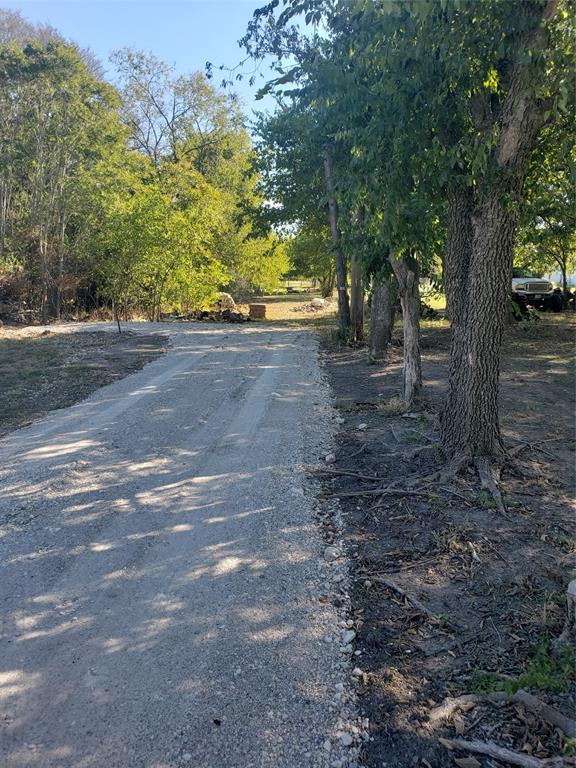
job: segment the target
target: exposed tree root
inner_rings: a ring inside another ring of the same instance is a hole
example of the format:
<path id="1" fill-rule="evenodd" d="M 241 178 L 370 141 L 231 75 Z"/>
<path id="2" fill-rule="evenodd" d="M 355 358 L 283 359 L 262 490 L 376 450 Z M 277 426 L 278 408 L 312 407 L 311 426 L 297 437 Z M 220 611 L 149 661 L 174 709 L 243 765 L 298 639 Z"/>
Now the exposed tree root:
<path id="1" fill-rule="evenodd" d="M 356 478 L 360 480 L 366 480 L 376 482 L 381 479 L 373 475 L 365 475 L 361 473 L 358 473 L 352 470 L 343 469 L 319 468 L 309 467 L 308 472 L 315 476 L 347 476 Z"/>
<path id="2" fill-rule="evenodd" d="M 406 461 L 422 454 L 432 454 L 436 455 L 440 449 L 438 443 L 430 444 L 405 451 L 396 451 L 387 453 L 382 456 L 385 458 L 394 458 L 399 457 Z"/>
<path id="3" fill-rule="evenodd" d="M 494 758 L 504 763 L 517 766 L 521 768 L 560 768 L 571 764 L 563 758 L 559 757 L 544 759 L 537 758 L 530 755 L 516 752 L 499 746 L 491 742 L 469 741 L 457 738 L 455 739 L 439 739 L 440 742 L 449 749 L 457 749 L 489 756 Z"/>
<path id="4" fill-rule="evenodd" d="M 462 457 L 451 462 L 446 466 L 429 475 L 421 476 L 415 476 L 407 478 L 406 485 L 411 488 L 418 488 L 434 484 L 442 484 L 449 483 L 455 480 L 458 474 L 466 468 L 470 463 L 469 457 Z"/>
<path id="5" fill-rule="evenodd" d="M 439 491 L 457 496 L 468 503 L 467 499 L 449 488 L 443 487 L 446 483 L 454 482 L 458 475 L 472 463 L 472 459 L 466 455 L 451 462 L 448 466 L 444 467 L 429 475 L 414 475 L 403 480 L 397 480 L 386 486 L 379 486 L 363 489 L 357 491 L 337 492 L 331 495 L 339 497 L 356 497 L 373 495 L 384 496 L 430 496 L 424 489 L 432 485 L 440 486 Z M 473 460 L 479 475 L 482 487 L 488 491 L 493 499 L 500 513 L 506 516 L 507 510 L 497 485 L 500 473 L 497 467 L 493 466 L 485 458 L 478 458 Z M 346 470 L 323 470 L 311 470 L 317 474 L 338 476 L 343 475 L 355 477 L 361 480 L 370 480 L 377 481 L 378 478 Z M 423 449 L 434 449 L 436 446 L 424 446 Z"/>
<path id="6" fill-rule="evenodd" d="M 501 469 L 495 465 L 490 463 L 485 457 L 476 457 L 475 461 L 475 465 L 478 471 L 482 488 L 488 491 L 493 499 L 499 511 L 503 516 L 507 516 L 507 509 L 505 505 L 500 491 L 498 485 L 500 478 Z"/>

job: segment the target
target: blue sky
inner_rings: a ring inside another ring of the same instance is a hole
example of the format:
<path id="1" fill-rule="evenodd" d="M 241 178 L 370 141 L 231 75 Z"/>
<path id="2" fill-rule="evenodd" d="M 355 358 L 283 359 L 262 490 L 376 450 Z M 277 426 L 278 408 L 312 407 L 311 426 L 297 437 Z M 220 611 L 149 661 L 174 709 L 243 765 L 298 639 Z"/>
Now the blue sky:
<path id="1" fill-rule="evenodd" d="M 30 21 L 49 23 L 66 37 L 93 51 L 112 75 L 111 66 L 107 60 L 112 50 L 126 46 L 153 52 L 168 63 L 175 63 L 179 72 L 186 73 L 204 69 L 205 61 L 234 67 L 244 54 L 236 42 L 242 37 L 254 9 L 265 3 L 258 0 L 205 0 L 182 2 L 151 0 L 124 0 L 120 2 L 93 1 L 87 2 L 42 0 L 14 2 L 0 1 L 0 7 L 17 10 Z M 269 98 L 257 103 L 254 99 L 257 90 L 266 80 L 258 80 L 251 89 L 246 81 L 237 84 L 236 89 L 249 116 L 252 109 L 272 108 Z M 219 83 L 222 74 L 216 70 L 214 81 Z"/>

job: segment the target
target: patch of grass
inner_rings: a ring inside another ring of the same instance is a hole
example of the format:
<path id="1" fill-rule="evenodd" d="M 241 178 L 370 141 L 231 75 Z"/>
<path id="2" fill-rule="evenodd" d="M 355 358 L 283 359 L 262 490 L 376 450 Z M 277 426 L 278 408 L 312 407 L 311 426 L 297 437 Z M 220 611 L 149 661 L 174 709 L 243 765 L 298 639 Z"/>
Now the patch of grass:
<path id="1" fill-rule="evenodd" d="M 441 531 L 432 531 L 432 537 L 437 548 L 440 552 L 453 553 L 461 553 L 468 550 L 467 536 L 466 531 L 456 526 L 451 525 Z"/>
<path id="2" fill-rule="evenodd" d="M 514 678 L 504 678 L 496 673 L 476 673 L 471 677 L 470 686 L 472 691 L 478 693 L 487 693 L 501 691 L 513 694 L 522 689 L 538 688 L 547 691 L 562 693 L 570 689 L 575 679 L 575 663 L 574 648 L 565 645 L 556 655 L 552 653 L 550 639 L 544 636 L 533 650 L 532 658 L 527 667 L 525 672 Z"/>
<path id="3" fill-rule="evenodd" d="M 335 408 L 348 413 L 356 413 L 374 411 L 378 409 L 378 403 L 369 401 L 363 402 L 355 402 L 351 403 L 345 400 L 336 399 L 334 403 Z"/>
<path id="4" fill-rule="evenodd" d="M 330 335 L 331 341 L 334 345 L 342 347 L 350 346 L 353 342 L 352 337 L 352 333 L 351 329 L 343 330 L 338 327 L 333 327 L 330 331 Z"/>
<path id="5" fill-rule="evenodd" d="M 406 411 L 406 404 L 402 398 L 396 396 L 386 400 L 384 400 L 378 403 L 378 410 L 386 416 L 393 416 L 400 415 Z"/>
<path id="6" fill-rule="evenodd" d="M 332 302 L 326 307 L 313 312 L 297 311 L 302 306 L 310 303 L 312 299 L 321 297 L 318 291 L 312 291 L 295 294 L 284 294 L 272 296 L 256 297 L 249 303 L 266 304 L 266 319 L 258 322 L 270 322 L 309 327 L 318 330 L 326 330 L 335 325 L 337 307 L 336 302 Z M 240 304 L 239 309 L 248 314 L 248 304 Z"/>
<path id="7" fill-rule="evenodd" d="M 488 493 L 484 491 L 480 491 L 478 495 L 478 501 L 484 508 L 492 510 L 496 510 L 497 506 L 494 500 Z"/>
<path id="8" fill-rule="evenodd" d="M 564 756 L 569 757 L 576 755 L 576 738 L 570 738 L 565 742 L 564 747 Z"/>
<path id="9" fill-rule="evenodd" d="M 576 553 L 576 539 L 572 537 L 565 534 L 557 534 L 550 537 L 550 539 L 554 546 L 568 554 L 572 554 Z"/>

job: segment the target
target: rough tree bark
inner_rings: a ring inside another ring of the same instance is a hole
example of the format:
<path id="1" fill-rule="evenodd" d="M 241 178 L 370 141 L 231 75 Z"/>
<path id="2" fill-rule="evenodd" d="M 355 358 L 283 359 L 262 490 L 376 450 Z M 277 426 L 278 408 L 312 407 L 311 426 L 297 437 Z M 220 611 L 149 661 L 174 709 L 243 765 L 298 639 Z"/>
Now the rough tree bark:
<path id="1" fill-rule="evenodd" d="M 406 254 L 398 255 L 392 248 L 389 253 L 389 260 L 397 280 L 403 316 L 403 374 L 402 397 L 407 407 L 411 406 L 422 387 L 419 322 L 420 318 L 419 273 L 418 263 L 413 254 Z"/>
<path id="2" fill-rule="evenodd" d="M 395 283 L 396 279 L 393 274 L 387 277 L 375 280 L 372 291 L 370 322 L 369 355 L 373 360 L 382 360 L 386 358 L 388 346 L 391 340 L 395 316 L 395 304 L 397 291 Z"/>
<path id="3" fill-rule="evenodd" d="M 461 286 L 462 295 L 452 303 L 452 346 L 450 358 L 447 401 L 442 416 L 442 429 L 443 445 L 449 456 L 460 455 L 502 457 L 504 450 L 499 426 L 498 409 L 498 390 L 500 353 L 511 274 L 512 256 L 516 219 L 512 209 L 501 201 L 499 192 L 494 192 L 481 202 L 473 220 L 473 232 L 469 264 L 463 253 L 454 270 L 465 278 Z"/>
<path id="4" fill-rule="evenodd" d="M 328 201 L 328 210 L 333 250 L 335 258 L 336 278 L 336 283 L 338 295 L 338 309 L 339 327 L 342 334 L 346 334 L 350 328 L 350 309 L 347 286 L 347 272 L 344 257 L 340 247 L 340 234 L 338 224 L 338 209 L 335 194 L 332 167 L 332 161 L 329 149 L 325 147 L 323 153 L 323 159 L 325 179 Z"/>
<path id="5" fill-rule="evenodd" d="M 447 397 L 441 419 L 443 448 L 452 460 L 470 459 L 483 462 L 487 459 L 499 466 L 505 455 L 499 424 L 498 405 L 499 364 L 507 301 L 511 282 L 514 238 L 517 226 L 517 207 L 514 203 L 520 199 L 530 154 L 544 120 L 546 107 L 526 85 L 525 49 L 540 50 L 548 44 L 547 33 L 540 23 L 555 12 L 556 2 L 551 0 L 546 6 L 527 3 L 519 5 L 519 11 L 531 16 L 528 31 L 518 49 L 517 61 L 512 67 L 500 116 L 493 116 L 487 105 L 479 101 L 472 105 L 478 130 L 493 131 L 496 123 L 500 123 L 500 140 L 495 149 L 494 161 L 498 174 L 482 194 L 477 189 L 454 188 L 449 195 L 450 216 L 446 262 L 446 285 L 448 306 L 452 322 L 452 339 Z"/>

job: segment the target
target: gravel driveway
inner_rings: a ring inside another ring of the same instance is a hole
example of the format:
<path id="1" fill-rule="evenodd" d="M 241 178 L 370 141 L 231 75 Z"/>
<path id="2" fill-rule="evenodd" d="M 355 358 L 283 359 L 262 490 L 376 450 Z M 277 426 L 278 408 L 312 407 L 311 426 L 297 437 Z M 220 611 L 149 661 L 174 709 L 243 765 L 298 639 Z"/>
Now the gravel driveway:
<path id="1" fill-rule="evenodd" d="M 169 327 L 171 350 L 139 372 L 102 389 L 78 405 L 58 412 L 0 441 L 0 592 L 3 620 L 0 626 L 0 765 L 4 768 L 31 766 L 39 768 L 171 768 L 188 765 L 198 768 L 313 768 L 335 764 L 338 754 L 324 742 L 335 733 L 334 691 L 343 676 L 338 638 L 340 618 L 332 604 L 318 599 L 326 568 L 310 495 L 300 465 L 326 453 L 333 420 L 328 391 L 318 366 L 314 334 L 259 325 L 236 327 L 186 324 Z"/>

